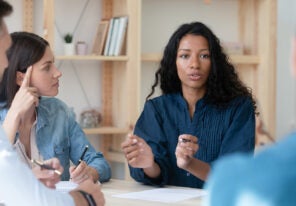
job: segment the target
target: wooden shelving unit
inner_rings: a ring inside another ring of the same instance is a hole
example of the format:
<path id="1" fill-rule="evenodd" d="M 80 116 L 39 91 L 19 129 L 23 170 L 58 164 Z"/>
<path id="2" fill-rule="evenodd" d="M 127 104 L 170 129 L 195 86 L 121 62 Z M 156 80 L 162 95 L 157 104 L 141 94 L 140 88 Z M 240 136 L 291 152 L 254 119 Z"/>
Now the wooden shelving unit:
<path id="1" fill-rule="evenodd" d="M 127 128 L 108 127 L 107 126 L 105 127 L 91 128 L 87 128 L 83 129 L 85 133 L 85 134 L 89 135 L 90 134 L 125 134 L 129 132 L 129 129 Z"/>

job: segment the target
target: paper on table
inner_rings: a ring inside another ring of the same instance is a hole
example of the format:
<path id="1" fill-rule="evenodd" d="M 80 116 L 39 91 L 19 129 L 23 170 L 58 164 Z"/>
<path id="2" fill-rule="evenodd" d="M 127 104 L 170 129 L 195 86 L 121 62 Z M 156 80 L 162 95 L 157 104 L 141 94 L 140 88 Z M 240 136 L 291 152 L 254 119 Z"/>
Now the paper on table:
<path id="1" fill-rule="evenodd" d="M 144 190 L 146 191 L 137 192 L 125 193 L 127 194 L 112 195 L 115 197 L 130 199 L 135 199 L 160 202 L 169 203 L 171 203 L 181 201 L 188 199 L 199 197 L 203 196 L 207 194 L 206 191 L 198 189 L 185 189 L 165 188 L 159 188 L 161 189 Z"/>
<path id="2" fill-rule="evenodd" d="M 74 189 L 79 185 L 71 181 L 60 181 L 60 182 L 56 184 L 56 190 L 63 193 L 69 192 L 69 191 Z"/>

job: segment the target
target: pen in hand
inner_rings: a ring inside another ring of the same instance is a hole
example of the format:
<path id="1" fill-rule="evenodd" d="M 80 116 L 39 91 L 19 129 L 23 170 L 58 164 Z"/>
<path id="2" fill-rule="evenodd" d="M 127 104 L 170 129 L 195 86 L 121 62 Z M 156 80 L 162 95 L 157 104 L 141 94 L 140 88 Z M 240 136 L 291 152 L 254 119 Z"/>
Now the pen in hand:
<path id="1" fill-rule="evenodd" d="M 76 170 L 76 169 L 83 160 L 84 157 L 89 147 L 87 144 L 84 148 L 84 149 L 78 161 L 78 163 L 72 170 L 70 167 L 70 176 L 71 174 L 70 180 L 74 179 L 73 178 L 71 173 L 75 170 Z M 83 175 L 83 177 L 84 177 L 88 175 Z"/>
<path id="2" fill-rule="evenodd" d="M 53 170 L 54 172 L 55 173 L 59 175 L 61 175 L 61 172 L 48 165 L 47 165 L 40 161 L 33 159 L 31 159 L 31 162 L 41 167 L 42 169 Z"/>
<path id="3" fill-rule="evenodd" d="M 88 149 L 88 145 L 86 145 L 83 152 L 78 161 L 79 161 L 79 164 L 82 160 L 83 161 L 84 156 L 86 152 Z"/>

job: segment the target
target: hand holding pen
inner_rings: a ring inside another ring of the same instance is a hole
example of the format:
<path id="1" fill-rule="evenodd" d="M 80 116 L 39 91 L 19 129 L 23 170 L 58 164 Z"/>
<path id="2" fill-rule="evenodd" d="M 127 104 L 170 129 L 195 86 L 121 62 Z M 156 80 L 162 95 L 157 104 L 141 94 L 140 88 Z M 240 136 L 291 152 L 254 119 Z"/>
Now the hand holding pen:
<path id="1" fill-rule="evenodd" d="M 88 149 L 88 145 L 86 145 L 83 151 L 83 152 L 80 157 L 78 161 L 79 161 L 80 164 L 82 162 L 86 152 Z"/>
<path id="2" fill-rule="evenodd" d="M 38 160 L 34 159 L 31 160 L 34 165 L 36 165 L 32 170 L 35 176 L 46 186 L 50 188 L 55 188 L 55 184 L 59 182 L 60 181 L 60 177 L 63 172 L 63 168 L 57 158 L 53 158 L 43 162 Z"/>
<path id="3" fill-rule="evenodd" d="M 194 157 L 199 148 L 198 140 L 195 136 L 187 134 L 183 134 L 178 137 L 178 143 L 176 147 L 175 153 L 177 161 L 177 164 L 179 168 L 186 169 L 186 168 Z"/>
<path id="4" fill-rule="evenodd" d="M 84 158 L 88 149 L 89 149 L 88 145 L 87 144 L 84 148 L 78 161 L 78 165 L 74 166 L 72 166 L 69 168 L 70 176 L 70 180 L 74 182 L 79 184 L 87 179 L 98 180 L 98 174 L 96 179 L 95 177 L 94 179 L 94 174 L 97 174 L 97 171 L 93 168 L 87 165 L 85 161 L 83 161 Z"/>

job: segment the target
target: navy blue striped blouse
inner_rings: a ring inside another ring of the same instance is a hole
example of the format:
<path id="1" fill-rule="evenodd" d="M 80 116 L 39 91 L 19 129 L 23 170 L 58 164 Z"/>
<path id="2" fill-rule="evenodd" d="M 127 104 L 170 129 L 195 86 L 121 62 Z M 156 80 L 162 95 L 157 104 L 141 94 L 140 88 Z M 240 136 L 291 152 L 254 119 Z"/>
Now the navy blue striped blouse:
<path id="1" fill-rule="evenodd" d="M 194 115 L 191 120 L 187 104 L 181 94 L 168 94 L 148 100 L 145 104 L 144 109 L 135 126 L 134 133 L 145 140 L 150 146 L 154 154 L 155 161 L 158 163 L 161 169 L 161 177 L 157 179 L 148 178 L 140 168 L 134 168 L 130 167 L 131 176 L 137 181 L 147 184 L 158 185 L 172 185 L 199 188 L 203 187 L 204 182 L 186 171 L 177 167 L 175 153 L 176 146 L 178 142 L 178 136 L 182 134 L 191 134 L 198 138 L 199 149 L 195 156 L 198 159 L 211 164 L 215 160 L 224 155 L 237 152 L 253 152 L 255 144 L 255 115 L 251 99 L 247 97 L 240 97 L 233 100 L 225 107 L 219 107 L 205 103 L 204 99 L 199 100 L 196 104 Z"/>

